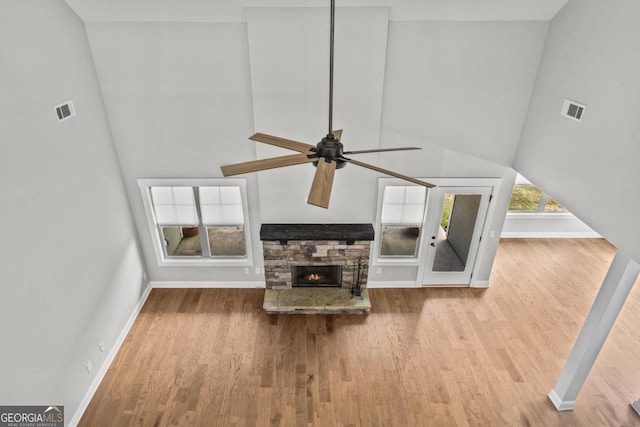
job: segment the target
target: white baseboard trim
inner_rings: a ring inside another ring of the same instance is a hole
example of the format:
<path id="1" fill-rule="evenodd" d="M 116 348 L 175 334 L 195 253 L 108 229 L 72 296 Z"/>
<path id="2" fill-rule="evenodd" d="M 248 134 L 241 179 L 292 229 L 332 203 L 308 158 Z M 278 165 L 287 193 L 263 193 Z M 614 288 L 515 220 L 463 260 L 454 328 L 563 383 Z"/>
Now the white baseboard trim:
<path id="1" fill-rule="evenodd" d="M 366 287 L 369 288 L 418 288 L 422 286 L 416 285 L 416 281 L 368 281 Z"/>
<path id="2" fill-rule="evenodd" d="M 601 238 L 602 236 L 595 232 L 504 232 L 501 234 L 501 238 Z"/>
<path id="3" fill-rule="evenodd" d="M 630 405 L 635 411 L 639 416 L 640 414 L 640 399 L 631 403 Z"/>
<path id="4" fill-rule="evenodd" d="M 474 288 L 489 288 L 489 281 L 487 280 L 472 280 L 469 286 L 469 287 Z"/>
<path id="5" fill-rule="evenodd" d="M 265 289 L 265 281 L 248 281 L 244 282 L 230 281 L 216 282 L 218 281 L 151 281 L 149 285 L 153 288 L 229 288 L 233 289 L 238 288 L 245 289 L 243 288 L 256 289 L 254 288 Z"/>
<path id="6" fill-rule="evenodd" d="M 576 401 L 562 401 L 554 389 L 548 394 L 549 398 L 554 405 L 558 411 L 564 411 L 573 410 L 575 406 Z"/>
<path id="7" fill-rule="evenodd" d="M 134 307 L 132 312 L 113 346 L 106 357 L 85 395 L 80 403 L 78 408 L 68 423 L 68 427 L 76 427 L 92 399 L 120 348 L 127 336 L 140 311 L 144 305 L 150 293 L 152 288 L 149 282 L 138 302 Z"/>

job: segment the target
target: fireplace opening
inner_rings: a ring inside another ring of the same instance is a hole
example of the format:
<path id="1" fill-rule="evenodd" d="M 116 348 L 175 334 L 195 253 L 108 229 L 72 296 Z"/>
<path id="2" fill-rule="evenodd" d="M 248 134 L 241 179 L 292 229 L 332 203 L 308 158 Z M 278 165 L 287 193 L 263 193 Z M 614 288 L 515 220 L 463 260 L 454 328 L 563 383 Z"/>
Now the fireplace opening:
<path id="1" fill-rule="evenodd" d="M 342 283 L 342 266 L 338 265 L 322 266 L 292 266 L 292 287 L 340 287 Z"/>

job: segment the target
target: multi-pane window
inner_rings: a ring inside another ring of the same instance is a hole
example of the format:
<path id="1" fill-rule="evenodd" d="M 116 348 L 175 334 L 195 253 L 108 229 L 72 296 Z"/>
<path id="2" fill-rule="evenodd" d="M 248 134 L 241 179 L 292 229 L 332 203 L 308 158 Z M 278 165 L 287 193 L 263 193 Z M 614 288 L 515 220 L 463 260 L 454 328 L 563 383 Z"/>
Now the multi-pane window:
<path id="1" fill-rule="evenodd" d="M 563 212 L 567 210 L 557 202 L 543 192 L 520 174 L 518 174 L 515 182 L 509 207 L 510 212 L 544 213 Z"/>
<path id="2" fill-rule="evenodd" d="M 426 198 L 426 188 L 421 186 L 395 186 L 389 185 L 384 187 L 381 216 L 381 234 L 380 257 L 413 257 L 417 255 L 418 244 L 423 222 Z"/>
<path id="3" fill-rule="evenodd" d="M 144 194 L 148 196 L 146 202 L 153 229 L 160 247 L 159 254 L 163 260 L 167 260 L 246 259 L 248 252 L 247 248 L 246 217 L 243 199 L 243 190 L 240 186 L 230 185 L 173 185 L 141 185 Z"/>

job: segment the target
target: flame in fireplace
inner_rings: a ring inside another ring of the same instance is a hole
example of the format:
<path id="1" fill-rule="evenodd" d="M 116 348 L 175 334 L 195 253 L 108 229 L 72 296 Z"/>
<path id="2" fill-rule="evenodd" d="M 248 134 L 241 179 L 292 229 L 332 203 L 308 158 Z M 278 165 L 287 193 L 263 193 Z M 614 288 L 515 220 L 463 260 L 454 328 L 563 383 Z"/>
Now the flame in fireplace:
<path id="1" fill-rule="evenodd" d="M 325 278 L 321 275 L 316 273 L 312 273 L 308 275 L 304 278 L 308 281 L 319 281 Z"/>

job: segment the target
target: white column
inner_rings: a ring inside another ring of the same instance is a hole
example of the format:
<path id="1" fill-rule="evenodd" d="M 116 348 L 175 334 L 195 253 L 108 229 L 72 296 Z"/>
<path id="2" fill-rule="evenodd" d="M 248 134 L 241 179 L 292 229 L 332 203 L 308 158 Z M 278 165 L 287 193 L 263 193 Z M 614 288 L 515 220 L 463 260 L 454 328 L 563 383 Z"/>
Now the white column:
<path id="1" fill-rule="evenodd" d="M 640 272 L 640 265 L 630 258 L 618 251 L 613 260 L 599 292 L 556 384 L 548 396 L 558 411 L 570 410 L 574 408 L 577 396 L 583 385 L 622 307 Z"/>

